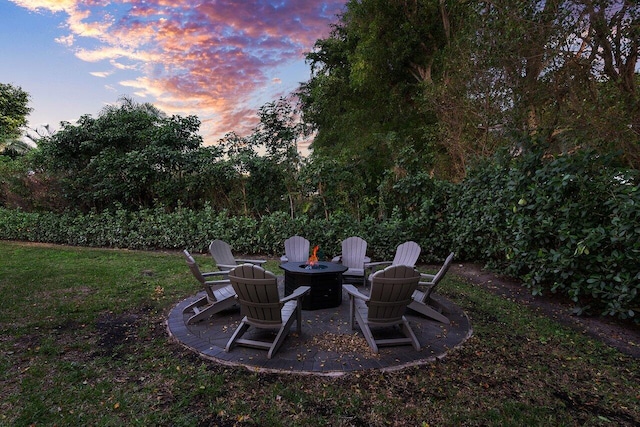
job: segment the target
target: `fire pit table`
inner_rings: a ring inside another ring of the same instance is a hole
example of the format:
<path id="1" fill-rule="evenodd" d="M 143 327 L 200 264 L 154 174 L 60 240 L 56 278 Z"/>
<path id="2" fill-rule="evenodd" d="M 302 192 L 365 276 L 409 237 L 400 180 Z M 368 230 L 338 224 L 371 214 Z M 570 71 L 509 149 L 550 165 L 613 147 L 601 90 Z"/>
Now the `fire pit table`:
<path id="1" fill-rule="evenodd" d="M 312 266 L 305 263 L 295 262 L 288 262 L 280 265 L 280 268 L 284 270 L 285 295 L 291 294 L 294 290 L 300 286 L 310 286 L 312 291 L 304 297 L 302 304 L 302 310 L 313 310 L 325 308 L 336 307 L 340 305 L 342 301 L 342 275 L 348 268 L 340 264 L 329 262 L 317 262 Z"/>

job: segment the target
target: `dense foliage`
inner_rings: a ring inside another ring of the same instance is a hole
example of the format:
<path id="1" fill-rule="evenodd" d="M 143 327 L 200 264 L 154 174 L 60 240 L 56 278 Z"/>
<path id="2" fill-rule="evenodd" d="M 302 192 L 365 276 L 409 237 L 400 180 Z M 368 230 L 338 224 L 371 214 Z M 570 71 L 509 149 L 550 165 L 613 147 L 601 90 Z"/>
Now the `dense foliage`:
<path id="1" fill-rule="evenodd" d="M 492 268 L 521 278 L 534 294 L 549 292 L 559 293 L 573 300 L 579 312 L 638 318 L 640 310 L 640 185 L 637 172 L 616 167 L 612 159 L 585 152 L 573 155 L 546 158 L 536 152 L 527 152 L 515 158 L 503 153 L 479 163 L 460 185 L 434 180 L 428 183 L 430 196 L 422 199 L 413 212 L 397 209 L 384 222 L 368 216 L 359 220 L 347 214 L 333 214 L 328 219 L 303 216 L 292 218 L 284 212 L 276 212 L 258 219 L 246 216 L 231 216 L 210 206 L 197 210 L 181 207 L 168 211 L 163 207 L 133 211 L 123 210 L 83 213 L 32 213 L 6 209 L 0 209 L 0 238 L 79 245 L 149 249 L 159 248 L 204 250 L 213 238 L 226 239 L 238 253 L 278 255 L 283 251 L 282 242 L 291 235 L 301 234 L 320 247 L 327 258 L 339 253 L 341 240 L 352 235 L 363 236 L 369 243 L 369 255 L 374 259 L 392 259 L 397 244 L 414 239 L 423 249 L 421 260 L 425 262 L 441 261 L 449 250 L 455 250 L 458 260 L 479 260 L 487 262 Z"/>
<path id="2" fill-rule="evenodd" d="M 287 98 L 265 104 L 258 112 L 259 123 L 247 137 L 230 132 L 215 146 L 203 147 L 197 117 L 166 116 L 152 105 L 136 103 L 126 98 L 100 112 L 97 118 L 85 115 L 74 124 L 63 123 L 60 131 L 37 138 L 37 148 L 25 156 L 0 157 L 0 238 L 111 247 L 204 249 L 213 237 L 226 239 L 239 252 L 277 255 L 285 238 L 300 233 L 331 254 L 337 253 L 341 239 L 356 234 L 368 240 L 372 258 L 391 258 L 398 243 L 413 239 L 423 247 L 423 261 L 439 261 L 452 249 L 459 259 L 485 262 L 496 269 L 522 278 L 534 293 L 558 292 L 574 300 L 580 311 L 639 318 L 639 234 L 640 98 L 638 66 L 640 6 L 626 0 L 520 0 L 468 1 L 430 0 L 350 1 L 329 37 L 319 41 L 307 57 L 312 69 L 311 79 L 299 87 L 298 102 Z M 25 94 L 12 91 L 13 132 L 25 125 Z M 313 150 L 309 158 L 299 155 L 300 144 L 311 142 Z"/>
<path id="3" fill-rule="evenodd" d="M 28 123 L 27 117 L 32 110 L 28 105 L 29 101 L 29 94 L 21 88 L 10 84 L 0 83 L 0 153 L 12 157 L 24 151 L 24 144 L 19 139 L 21 135 Z"/>
<path id="4" fill-rule="evenodd" d="M 596 312 L 623 317 L 637 317 L 640 312 L 640 188 L 637 171 L 616 167 L 611 158 L 599 156 L 592 152 L 581 152 L 571 156 L 545 157 L 535 151 L 515 158 L 501 154 L 475 168 L 458 188 L 458 194 L 450 199 L 450 229 L 454 234 L 454 249 L 460 258 L 485 260 L 493 268 L 522 279 L 535 295 L 544 292 L 560 293 L 572 299 L 577 305 L 577 312 Z"/>
<path id="5" fill-rule="evenodd" d="M 84 211 L 94 208 L 98 210 L 111 209 L 118 204 L 130 209 L 151 207 L 159 200 L 174 205 L 180 203 L 197 208 L 206 195 L 208 177 L 219 171 L 216 162 L 222 152 L 218 149 L 201 147 L 202 139 L 198 134 L 200 122 L 195 116 L 183 117 L 175 116 L 167 117 L 150 104 L 138 104 L 124 97 L 119 104 L 105 107 L 96 119 L 89 115 L 82 116 L 76 124 L 63 123 L 60 132 L 39 139 L 35 164 L 40 174 L 54 179 L 60 189 L 59 197 L 68 205 Z"/>
<path id="6" fill-rule="evenodd" d="M 637 3 L 623 0 L 565 0 L 543 1 L 535 0 L 453 1 L 445 0 L 391 1 L 348 1 L 346 11 L 328 38 L 319 41 L 307 57 L 312 69 L 312 77 L 300 89 L 304 119 L 318 132 L 313 144 L 316 154 L 335 157 L 343 164 L 357 162 L 368 189 L 375 187 L 376 171 L 399 167 L 395 157 L 406 147 L 412 147 L 426 169 L 441 177 L 460 179 L 465 175 L 466 166 L 474 157 L 491 155 L 500 147 L 511 146 L 513 139 L 504 137 L 512 132 L 543 138 L 548 153 L 557 154 L 577 148 L 591 147 L 602 153 L 621 150 L 626 164 L 637 169 L 640 165 L 640 105 L 637 74 L 640 43 L 638 28 L 640 9 Z"/>
<path id="7" fill-rule="evenodd" d="M 447 248 L 430 240 L 419 241 L 417 221 L 397 219 L 385 222 L 370 220 L 358 222 L 345 215 L 338 215 L 330 220 L 301 217 L 292 220 L 286 213 L 280 212 L 263 216 L 261 220 L 244 216 L 230 216 L 227 211 L 219 212 L 207 206 L 202 209 L 178 208 L 170 212 L 161 207 L 134 211 L 119 209 L 113 212 L 68 213 L 60 214 L 49 212 L 39 213 L 0 208 L 0 239 L 55 243 L 83 246 L 128 248 L 133 249 L 188 249 L 196 251 L 205 251 L 214 236 L 230 243 L 234 250 L 239 253 L 278 256 L 282 254 L 284 240 L 294 234 L 303 235 L 321 248 L 323 253 L 328 257 L 338 254 L 342 240 L 351 235 L 361 235 L 370 239 L 370 253 L 376 258 L 387 258 L 395 253 L 395 247 L 404 240 L 414 239 L 426 248 L 423 259 L 434 261 L 440 258 Z"/>

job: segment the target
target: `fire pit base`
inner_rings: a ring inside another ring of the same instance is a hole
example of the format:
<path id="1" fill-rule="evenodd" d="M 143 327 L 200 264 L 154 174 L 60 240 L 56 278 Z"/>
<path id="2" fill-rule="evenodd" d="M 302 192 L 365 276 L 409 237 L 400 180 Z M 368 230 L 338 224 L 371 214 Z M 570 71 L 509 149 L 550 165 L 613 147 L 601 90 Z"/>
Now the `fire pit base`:
<path id="1" fill-rule="evenodd" d="M 300 286 L 310 286 L 312 291 L 304 297 L 302 304 L 302 310 L 314 310 L 339 306 L 342 301 L 342 273 L 347 270 L 347 267 L 335 263 L 327 262 L 318 262 L 316 268 L 305 268 L 307 265 L 293 262 L 289 262 L 279 265 L 285 272 L 284 276 L 285 288 L 285 295 L 290 295 L 294 290 Z"/>

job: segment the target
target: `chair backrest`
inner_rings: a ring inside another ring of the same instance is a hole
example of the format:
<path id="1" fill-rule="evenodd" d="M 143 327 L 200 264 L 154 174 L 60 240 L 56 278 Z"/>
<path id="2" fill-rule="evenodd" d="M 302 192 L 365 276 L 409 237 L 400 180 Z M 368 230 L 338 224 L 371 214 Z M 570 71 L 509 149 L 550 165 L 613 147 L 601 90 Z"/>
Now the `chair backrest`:
<path id="1" fill-rule="evenodd" d="M 204 284 L 206 280 L 202 274 L 196 262 L 192 256 L 187 250 L 183 250 L 183 253 L 186 259 L 187 264 L 191 272 L 196 279 L 202 284 Z"/>
<path id="2" fill-rule="evenodd" d="M 454 252 L 451 252 L 446 259 L 443 265 L 433 278 L 432 282 L 432 286 L 426 291 L 425 296 L 425 300 L 428 298 L 433 290 L 446 274 L 453 260 L 454 256 Z"/>
<path id="3" fill-rule="evenodd" d="M 401 265 L 396 266 L 390 266 L 382 270 L 375 272 L 371 277 L 371 288 L 369 300 L 367 301 L 368 309 L 368 314 L 367 319 L 369 323 L 377 323 L 381 324 L 398 322 L 404 314 L 407 306 L 412 300 L 412 295 L 417 288 L 420 277 L 420 273 L 412 267 Z"/>
<path id="4" fill-rule="evenodd" d="M 282 323 L 282 314 L 281 310 L 282 306 L 279 295 L 276 276 L 272 273 L 263 269 L 262 267 L 250 264 L 242 264 L 229 272 L 229 278 L 234 289 L 241 307 L 242 313 L 246 316 L 249 323 L 259 327 L 260 325 L 269 326 L 277 325 Z"/>
<path id="5" fill-rule="evenodd" d="M 352 236 L 342 241 L 342 253 L 341 264 L 349 268 L 355 268 L 362 269 L 364 266 L 364 260 L 366 255 L 367 243 L 364 239 L 356 236 Z"/>
<path id="6" fill-rule="evenodd" d="M 215 261 L 217 265 L 237 265 L 229 244 L 221 240 L 213 240 L 209 246 L 209 250 L 211 255 Z"/>
<path id="7" fill-rule="evenodd" d="M 187 250 L 183 250 L 183 253 L 186 259 L 187 264 L 190 270 L 193 275 L 203 286 L 207 294 L 210 299 L 215 301 L 216 299 L 215 295 L 210 287 L 205 285 L 206 279 L 202 274 L 196 262 L 192 256 Z"/>
<path id="8" fill-rule="evenodd" d="M 411 241 L 407 241 L 397 247 L 396 253 L 391 265 L 404 265 L 413 267 L 417 262 L 421 252 L 420 246 L 415 242 Z"/>
<path id="9" fill-rule="evenodd" d="M 284 241 L 285 255 L 288 262 L 304 262 L 308 261 L 309 255 L 310 246 L 310 242 L 306 238 L 299 236 L 293 236 Z"/>

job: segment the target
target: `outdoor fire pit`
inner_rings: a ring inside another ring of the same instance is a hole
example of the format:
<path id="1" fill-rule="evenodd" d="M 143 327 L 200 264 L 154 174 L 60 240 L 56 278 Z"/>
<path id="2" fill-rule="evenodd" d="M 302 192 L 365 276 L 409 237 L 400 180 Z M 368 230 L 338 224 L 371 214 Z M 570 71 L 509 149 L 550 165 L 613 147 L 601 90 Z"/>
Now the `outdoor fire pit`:
<path id="1" fill-rule="evenodd" d="M 289 262 L 279 265 L 284 271 L 285 295 L 291 294 L 294 290 L 300 286 L 310 286 L 312 291 L 304 297 L 302 304 L 302 310 L 313 310 L 325 308 L 336 307 L 340 305 L 342 301 L 342 273 L 346 271 L 348 267 L 332 262 L 322 262 L 316 261 L 312 263 Z"/>

